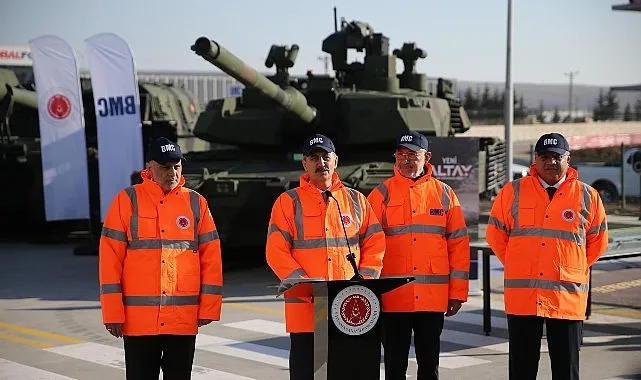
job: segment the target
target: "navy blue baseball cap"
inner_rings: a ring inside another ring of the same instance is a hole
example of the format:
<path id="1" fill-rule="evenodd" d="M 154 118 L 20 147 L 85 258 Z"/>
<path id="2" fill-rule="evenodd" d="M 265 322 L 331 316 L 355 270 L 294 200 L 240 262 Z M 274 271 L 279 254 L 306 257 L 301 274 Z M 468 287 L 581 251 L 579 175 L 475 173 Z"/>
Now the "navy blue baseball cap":
<path id="1" fill-rule="evenodd" d="M 409 131 L 400 135 L 397 140 L 397 147 L 402 146 L 407 148 L 413 151 L 417 151 L 421 149 L 428 150 L 428 141 L 426 137 L 420 133 L 416 131 Z"/>
<path id="2" fill-rule="evenodd" d="M 535 153 L 553 152 L 562 155 L 568 153 L 570 150 L 569 145 L 567 141 L 564 136 L 558 133 L 549 133 L 541 136 L 538 140 L 535 146 Z"/>
<path id="3" fill-rule="evenodd" d="M 313 150 L 318 148 L 322 149 L 327 152 L 332 153 L 330 152 L 335 152 L 335 148 L 332 140 L 328 137 L 321 134 L 314 134 L 306 139 L 303 145 L 302 151 L 305 156 L 309 155 Z"/>
<path id="4" fill-rule="evenodd" d="M 160 137 L 153 141 L 149 147 L 147 154 L 147 161 L 155 161 L 162 165 L 174 161 L 182 160 L 183 156 L 179 145 L 172 141 L 164 137 Z"/>

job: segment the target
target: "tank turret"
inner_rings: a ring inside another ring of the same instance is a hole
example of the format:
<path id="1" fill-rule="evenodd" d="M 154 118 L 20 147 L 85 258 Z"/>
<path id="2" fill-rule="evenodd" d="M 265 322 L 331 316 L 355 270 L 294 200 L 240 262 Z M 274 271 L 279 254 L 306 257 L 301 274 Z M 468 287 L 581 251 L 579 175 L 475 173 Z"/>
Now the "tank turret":
<path id="1" fill-rule="evenodd" d="M 428 136 L 450 136 L 470 129 L 469 119 L 451 88 L 451 82 L 439 79 L 435 93 L 430 91 L 426 74 L 415 72 L 416 61 L 426 57 L 427 53 L 412 42 L 405 43 L 390 55 L 389 38 L 381 33 L 376 33 L 370 24 L 358 21 L 343 22 L 341 27 L 322 41 L 322 50 L 330 55 L 335 76 L 308 74 L 303 77 L 291 78 L 288 71 L 294 64 L 300 48 L 297 44 L 289 46 L 271 45 L 265 64 L 266 68 L 276 67 L 276 74 L 264 76 L 235 56 L 217 42 L 205 37 L 198 38 L 190 49 L 246 86 L 241 97 L 231 97 L 212 101 L 197 122 L 193 133 L 202 139 L 216 143 L 255 148 L 284 147 L 294 151 L 306 136 L 312 133 L 322 133 L 331 136 L 338 148 L 360 149 L 387 146 L 401 133 L 410 130 L 418 131 Z M 364 53 L 363 62 L 348 62 L 349 49 Z M 398 60 L 403 61 L 404 71 L 398 74 L 396 65 Z"/>

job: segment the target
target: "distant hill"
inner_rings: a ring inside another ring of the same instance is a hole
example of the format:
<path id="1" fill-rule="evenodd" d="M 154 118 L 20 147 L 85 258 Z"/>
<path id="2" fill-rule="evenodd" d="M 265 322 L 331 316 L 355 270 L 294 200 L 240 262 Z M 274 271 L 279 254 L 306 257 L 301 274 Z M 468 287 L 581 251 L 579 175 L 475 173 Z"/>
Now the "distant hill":
<path id="1" fill-rule="evenodd" d="M 523 95 L 525 106 L 531 109 L 538 110 L 541 99 L 546 110 L 552 110 L 557 107 L 561 110 L 565 110 L 568 108 L 569 84 L 545 84 L 523 83 L 514 83 L 515 96 Z M 596 103 L 600 90 L 608 91 L 609 87 L 575 84 L 573 87 L 574 96 L 573 108 L 575 111 L 582 110 L 591 112 Z M 622 112 L 627 102 L 633 107 L 637 99 L 641 98 L 641 92 L 625 91 L 616 92 L 620 107 L 620 112 Z M 485 89 L 486 82 L 458 81 L 457 82 L 457 88 L 461 98 L 469 86 L 474 92 L 478 88 L 479 94 Z M 504 89 L 504 83 L 496 82 L 488 82 L 487 83 L 491 95 L 496 87 L 501 94 Z M 637 84 L 632 82 L 629 84 Z"/>

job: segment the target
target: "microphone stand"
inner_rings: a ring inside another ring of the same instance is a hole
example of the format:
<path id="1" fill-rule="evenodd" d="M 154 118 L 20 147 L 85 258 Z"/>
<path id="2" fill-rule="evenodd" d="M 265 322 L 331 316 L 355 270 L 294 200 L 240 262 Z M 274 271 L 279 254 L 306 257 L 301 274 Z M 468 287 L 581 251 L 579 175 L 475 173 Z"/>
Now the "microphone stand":
<path id="1" fill-rule="evenodd" d="M 362 280 L 364 279 L 360 272 L 356 263 L 355 256 L 351 249 L 346 231 L 346 228 L 343 222 L 342 218 L 342 214 L 338 200 L 333 196 L 329 190 L 327 190 L 323 193 L 329 198 L 333 198 L 336 202 L 338 208 L 339 216 L 344 233 L 345 238 L 349 254 L 345 256 L 350 263 L 354 271 L 354 276 L 350 279 L 351 281 L 358 280 Z"/>

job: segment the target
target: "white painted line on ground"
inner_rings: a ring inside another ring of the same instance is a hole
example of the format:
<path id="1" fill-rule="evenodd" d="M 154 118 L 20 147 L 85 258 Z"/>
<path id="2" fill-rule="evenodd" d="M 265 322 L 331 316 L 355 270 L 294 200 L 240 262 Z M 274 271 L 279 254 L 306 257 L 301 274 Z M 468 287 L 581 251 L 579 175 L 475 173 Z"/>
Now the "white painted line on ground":
<path id="1" fill-rule="evenodd" d="M 441 352 L 439 356 L 439 367 L 450 369 L 454 369 L 472 366 L 491 363 L 490 361 L 469 356 L 462 355 L 456 354 L 452 352 Z M 416 363 L 416 355 L 414 345 L 410 346 L 409 361 Z"/>
<path id="2" fill-rule="evenodd" d="M 125 371 L 124 350 L 120 348 L 112 346 L 89 342 L 85 343 L 66 345 L 49 348 L 44 350 L 57 354 L 113 368 Z M 247 377 L 204 367 L 194 365 L 192 368 L 192 380 L 204 380 L 213 378 L 225 380 L 255 380 Z M 162 372 L 160 378 L 163 379 Z"/>
<path id="3" fill-rule="evenodd" d="M 599 336 L 584 336 L 583 339 L 584 344 L 588 343 L 597 344 L 608 343 L 612 343 L 612 345 L 617 345 L 617 340 L 625 340 L 629 339 L 638 338 L 638 335 L 601 335 Z M 623 342 L 620 344 L 628 344 L 627 342 Z"/>
<path id="4" fill-rule="evenodd" d="M 287 350 L 240 341 L 203 334 L 198 334 L 196 340 L 196 348 L 205 351 L 263 363 L 272 365 L 283 368 L 289 368 L 289 351 Z"/>
<path id="5" fill-rule="evenodd" d="M 499 337 L 489 336 L 452 330 L 444 329 L 441 335 L 441 341 L 474 348 L 482 348 L 505 353 L 509 352 L 507 340 Z M 259 319 L 254 319 L 224 324 L 224 326 L 236 328 L 259 333 L 265 333 L 280 336 L 285 335 L 285 323 Z M 542 342 L 542 349 L 547 349 L 544 342 Z"/>
<path id="6" fill-rule="evenodd" d="M 457 314 L 451 317 L 445 317 L 445 325 L 449 321 L 466 323 L 475 325 L 479 326 L 483 326 L 483 315 L 478 313 L 468 312 L 459 311 Z M 507 319 L 503 317 L 491 316 L 491 327 L 496 328 L 507 329 Z M 482 329 L 479 329 L 479 332 L 483 334 Z"/>
<path id="7" fill-rule="evenodd" d="M 4 359 L 0 358 L 0 378 L 4 380 L 23 380 L 27 379 L 32 380 L 75 380 L 75 379 L 55 373 Z"/>
<path id="8" fill-rule="evenodd" d="M 447 352 L 443 353 L 442 351 L 439 356 L 439 367 L 444 368 L 451 369 L 455 369 L 478 365 L 491 363 L 491 361 L 476 358 L 469 356 L 459 355 Z M 417 358 L 413 357 L 408 360 L 415 363 Z"/>
<path id="9" fill-rule="evenodd" d="M 245 330 L 267 334 L 278 336 L 288 336 L 285 323 L 272 321 L 268 320 L 258 319 L 252 319 L 229 323 L 225 323 L 224 326 L 229 327 Z"/>
<path id="10" fill-rule="evenodd" d="M 278 336 L 286 335 L 285 330 L 285 324 L 283 323 L 259 319 L 254 319 L 224 324 L 224 326 L 236 328 L 259 333 L 265 333 Z M 489 363 L 489 361 L 462 355 L 458 355 L 453 353 L 441 353 L 441 366 L 445 368 L 458 368 L 475 365 Z M 414 348 L 412 345 L 410 356 L 415 357 L 413 353 Z M 460 339 L 460 335 L 456 337 Z M 416 359 L 410 359 L 414 361 Z"/>

